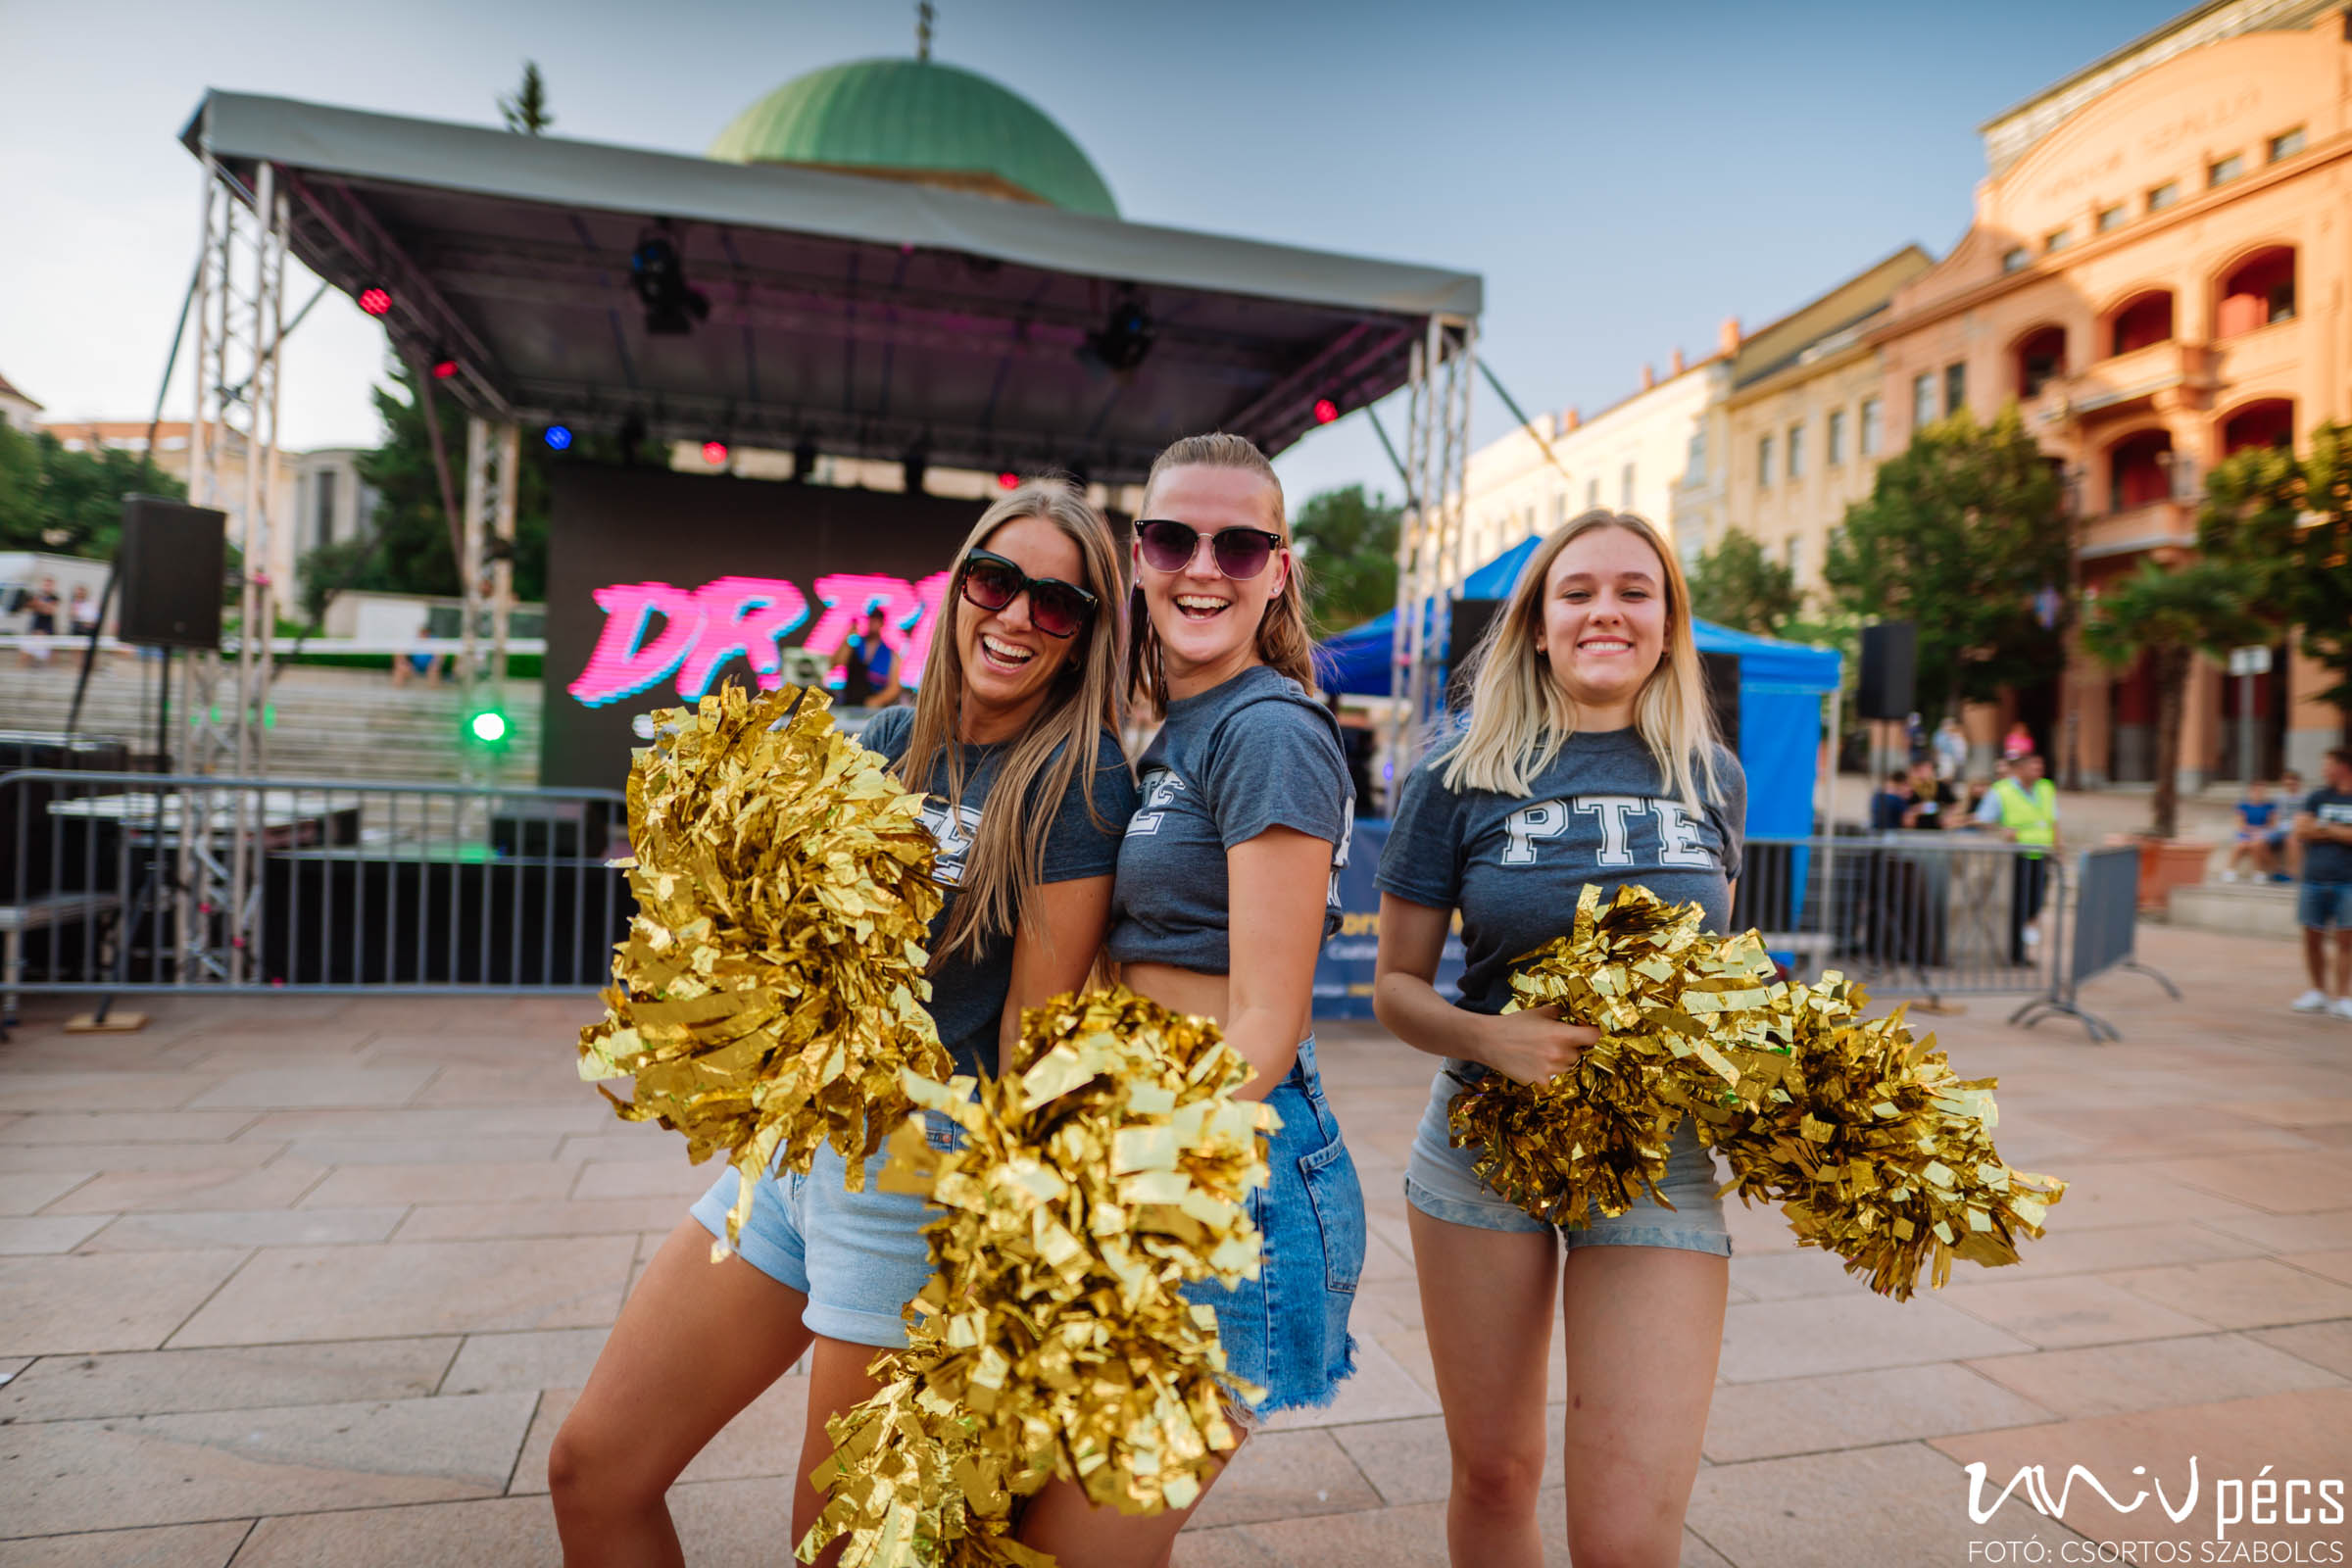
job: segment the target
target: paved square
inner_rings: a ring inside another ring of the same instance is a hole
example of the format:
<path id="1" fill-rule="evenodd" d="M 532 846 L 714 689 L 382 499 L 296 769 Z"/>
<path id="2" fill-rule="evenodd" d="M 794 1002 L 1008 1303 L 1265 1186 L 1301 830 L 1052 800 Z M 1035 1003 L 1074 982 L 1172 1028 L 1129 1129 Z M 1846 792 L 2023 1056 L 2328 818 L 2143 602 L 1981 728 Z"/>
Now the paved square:
<path id="1" fill-rule="evenodd" d="M 143 1034 L 66 1037 L 64 1002 L 37 999 L 0 1057 L 0 1565 L 555 1564 L 545 1455 L 646 1252 L 704 1183 L 671 1134 L 616 1123 L 567 1067 L 586 1000 L 152 999 Z M 2078 1184 L 2017 1270 L 1960 1269 L 1948 1290 L 1902 1305 L 1874 1298 L 1825 1255 L 1796 1249 L 1776 1214 L 1734 1209 L 1733 1307 L 1683 1562 L 1740 1568 L 1971 1568 L 1987 1542 L 2040 1543 L 2053 1563 L 2097 1542 L 2190 1540 L 2151 1503 L 2120 1516 L 2079 1481 L 2061 1522 L 2013 1497 L 1988 1524 L 1969 1520 L 1967 1464 L 1986 1465 L 1988 1496 L 2026 1465 L 2045 1465 L 2053 1493 L 2079 1462 L 2127 1501 L 2140 1466 L 2175 1502 L 2196 1455 L 2206 1541 L 2223 1479 L 2339 1477 L 2352 1446 L 2352 1024 L 2289 1013 L 2298 956 L 2286 944 L 2150 928 L 2141 955 L 2183 986 L 2183 1004 L 2128 973 L 2094 982 L 2084 1000 L 2125 1031 L 2123 1044 L 2096 1047 L 2064 1020 L 2014 1031 L 2007 998 L 1914 1021 L 1936 1029 L 1965 1074 L 2000 1076 L 2003 1152 Z M 1373 1026 L 1322 1030 L 1326 1081 L 1365 1179 L 1372 1250 L 1356 1303 L 1360 1371 L 1330 1409 L 1280 1416 L 1229 1472 L 1175 1553 L 1180 1568 L 1444 1564 L 1447 1457 L 1398 1185 L 1430 1065 Z M 805 1392 L 797 1376 L 755 1404 L 691 1467 L 672 1499 L 691 1561 L 709 1566 L 782 1562 Z M 2285 1522 L 2231 1531 L 2311 1553 L 2352 1531 Z M 1543 1504 L 1552 1562 L 1566 1563 L 1556 1450 Z"/>

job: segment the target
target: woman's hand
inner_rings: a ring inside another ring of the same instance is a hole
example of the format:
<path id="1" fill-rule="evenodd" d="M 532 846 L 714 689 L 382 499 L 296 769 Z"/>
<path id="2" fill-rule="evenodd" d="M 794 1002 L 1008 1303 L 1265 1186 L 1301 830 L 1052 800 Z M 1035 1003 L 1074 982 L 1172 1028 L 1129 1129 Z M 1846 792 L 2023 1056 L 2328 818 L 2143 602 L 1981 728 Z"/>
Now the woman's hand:
<path id="1" fill-rule="evenodd" d="M 1581 1054 L 1598 1041 L 1598 1029 L 1560 1021 L 1556 1006 L 1505 1013 L 1483 1020 L 1476 1059 L 1514 1081 L 1526 1085 L 1542 1084 L 1574 1066 Z"/>

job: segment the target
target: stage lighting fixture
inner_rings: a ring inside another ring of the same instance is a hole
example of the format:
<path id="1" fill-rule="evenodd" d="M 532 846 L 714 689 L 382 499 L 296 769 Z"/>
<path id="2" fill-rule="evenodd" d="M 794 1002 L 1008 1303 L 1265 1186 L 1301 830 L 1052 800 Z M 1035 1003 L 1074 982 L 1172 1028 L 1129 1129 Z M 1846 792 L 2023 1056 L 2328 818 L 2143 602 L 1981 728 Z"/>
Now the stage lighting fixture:
<path id="1" fill-rule="evenodd" d="M 675 239 L 664 224 L 643 234 L 630 258 L 631 284 L 645 307 L 645 329 L 649 335 L 686 335 L 695 322 L 709 317 L 709 296 L 688 284 Z"/>
<path id="2" fill-rule="evenodd" d="M 548 427 L 544 434 L 545 443 L 553 451 L 562 452 L 567 450 L 572 443 L 572 433 L 566 425 L 555 424 Z"/>
<path id="3" fill-rule="evenodd" d="M 795 483 L 807 483 L 812 480 L 818 457 L 817 447 L 812 437 L 805 434 L 797 441 L 793 451 L 794 467 L 792 478 Z"/>
<path id="4" fill-rule="evenodd" d="M 390 310 L 392 302 L 389 292 L 381 287 L 368 287 L 358 296 L 358 303 L 364 313 L 372 317 L 382 317 Z"/>
<path id="5" fill-rule="evenodd" d="M 624 417 L 618 432 L 618 443 L 622 465 L 635 467 L 641 460 L 641 450 L 648 438 L 648 427 L 642 413 L 633 411 Z"/>
<path id="6" fill-rule="evenodd" d="M 512 729 L 506 715 L 495 708 L 482 708 L 469 714 L 465 724 L 465 736 L 467 741 L 476 746 L 494 749 L 504 747 Z"/>
<path id="7" fill-rule="evenodd" d="M 713 466 L 722 466 L 728 462 L 729 450 L 724 442 L 714 439 L 704 442 L 701 449 L 705 462 Z"/>
<path id="8" fill-rule="evenodd" d="M 455 377 L 459 368 L 458 362 L 453 358 L 445 356 L 437 356 L 430 366 L 432 375 L 437 379 L 447 380 Z"/>
<path id="9" fill-rule="evenodd" d="M 1102 329 L 1087 336 L 1086 345 L 1093 355 L 1113 371 L 1124 372 L 1135 370 L 1150 354 L 1155 339 L 1155 324 L 1133 289 L 1123 290 L 1111 309 Z"/>
<path id="10" fill-rule="evenodd" d="M 906 449 L 902 459 L 903 490 L 910 495 L 923 493 L 928 465 L 928 452 L 926 443 L 919 439 Z"/>
<path id="11" fill-rule="evenodd" d="M 1319 424 L 1327 424 L 1336 420 L 1340 416 L 1341 411 L 1339 405 L 1329 397 L 1316 400 L 1312 410 L 1314 419 Z"/>
<path id="12" fill-rule="evenodd" d="M 1010 490 L 1017 488 L 1020 482 L 1020 477 L 1017 472 L 1009 470 L 1000 471 L 997 477 L 997 481 L 1002 489 Z"/>

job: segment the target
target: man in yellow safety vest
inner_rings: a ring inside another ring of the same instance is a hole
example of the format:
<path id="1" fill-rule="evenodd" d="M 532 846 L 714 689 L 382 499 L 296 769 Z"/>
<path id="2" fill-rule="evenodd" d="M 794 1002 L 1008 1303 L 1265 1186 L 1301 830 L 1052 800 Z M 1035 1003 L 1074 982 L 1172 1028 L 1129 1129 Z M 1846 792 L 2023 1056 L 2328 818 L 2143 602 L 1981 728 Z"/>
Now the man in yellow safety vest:
<path id="1" fill-rule="evenodd" d="M 2047 849 L 2049 854 L 2031 853 L 2019 855 L 2014 864 L 2011 952 L 2012 963 L 2034 963 L 2040 944 L 2039 917 L 2046 895 L 2050 861 L 2058 853 L 2058 808 L 2056 788 L 2044 775 L 2044 761 L 2038 753 L 2029 752 L 2016 760 L 2014 773 L 1997 781 L 1978 808 L 1978 822 L 1999 831 L 2011 843 Z"/>

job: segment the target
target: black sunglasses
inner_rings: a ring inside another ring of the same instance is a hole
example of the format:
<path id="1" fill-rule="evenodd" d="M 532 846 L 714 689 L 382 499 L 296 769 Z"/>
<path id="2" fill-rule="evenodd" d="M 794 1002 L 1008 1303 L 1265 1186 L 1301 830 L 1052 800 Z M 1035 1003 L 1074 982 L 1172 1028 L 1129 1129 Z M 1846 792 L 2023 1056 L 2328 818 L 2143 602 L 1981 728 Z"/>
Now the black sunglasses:
<path id="1" fill-rule="evenodd" d="M 1237 580 L 1252 579 L 1264 570 L 1274 551 L 1287 543 L 1278 533 L 1245 526 L 1223 528 L 1210 535 L 1213 557 L 1222 575 Z M 1194 559 L 1201 533 L 1191 525 L 1174 519 L 1147 519 L 1136 523 L 1136 534 L 1145 563 L 1157 570 L 1170 572 L 1184 570 Z"/>
<path id="2" fill-rule="evenodd" d="M 1095 593 L 1057 578 L 1031 578 L 1015 562 L 986 550 L 974 549 L 966 554 L 960 572 L 960 592 L 963 599 L 986 612 L 1001 612 L 1025 591 L 1030 595 L 1030 619 L 1038 630 L 1057 639 L 1068 639 L 1085 627 L 1097 610 L 1098 600 Z"/>

